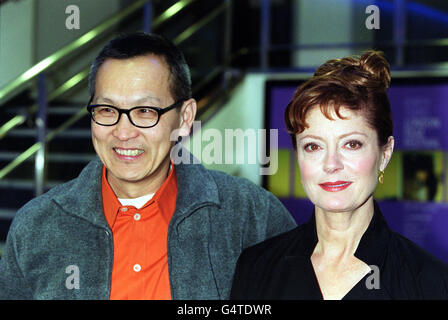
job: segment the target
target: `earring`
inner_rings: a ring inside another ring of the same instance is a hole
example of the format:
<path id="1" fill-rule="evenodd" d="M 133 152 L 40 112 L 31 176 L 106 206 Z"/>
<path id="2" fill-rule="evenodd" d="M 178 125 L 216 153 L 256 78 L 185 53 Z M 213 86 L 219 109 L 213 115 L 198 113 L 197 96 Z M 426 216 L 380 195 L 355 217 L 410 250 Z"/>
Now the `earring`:
<path id="1" fill-rule="evenodd" d="M 380 170 L 379 173 L 378 178 L 378 182 L 381 184 L 383 184 L 384 180 L 384 171 Z"/>

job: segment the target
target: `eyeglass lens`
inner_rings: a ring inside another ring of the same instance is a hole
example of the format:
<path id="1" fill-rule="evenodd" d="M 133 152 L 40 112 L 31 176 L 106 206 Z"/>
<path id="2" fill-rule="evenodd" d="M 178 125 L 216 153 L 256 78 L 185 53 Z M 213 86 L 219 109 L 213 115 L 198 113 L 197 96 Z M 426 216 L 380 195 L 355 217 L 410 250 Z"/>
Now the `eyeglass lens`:
<path id="1" fill-rule="evenodd" d="M 157 123 L 158 119 L 158 113 L 154 110 L 150 108 L 144 107 L 139 107 L 131 110 L 129 114 L 131 122 L 138 126 L 147 127 L 153 126 Z M 112 125 L 118 122 L 118 119 L 120 114 L 118 110 L 113 108 L 109 106 L 97 106 L 92 109 L 92 114 L 95 121 L 100 124 L 105 125 Z"/>

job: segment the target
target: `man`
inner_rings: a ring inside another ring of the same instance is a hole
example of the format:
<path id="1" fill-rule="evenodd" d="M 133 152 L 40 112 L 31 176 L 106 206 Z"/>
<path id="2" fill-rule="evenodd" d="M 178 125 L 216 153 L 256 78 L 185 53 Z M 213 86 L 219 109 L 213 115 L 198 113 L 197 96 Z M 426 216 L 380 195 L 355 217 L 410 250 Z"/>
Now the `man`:
<path id="1" fill-rule="evenodd" d="M 0 267 L 0 297 L 18 299 L 228 299 L 236 260 L 243 249 L 294 227 L 295 223 L 288 212 L 273 195 L 246 180 L 206 169 L 200 164 L 174 164 L 169 155 L 176 138 L 189 135 L 196 113 L 196 102 L 191 97 L 191 82 L 188 67 L 181 52 L 170 42 L 160 36 L 138 33 L 116 38 L 106 45 L 92 64 L 89 80 L 91 99 L 88 109 L 92 118 L 92 140 L 98 158 L 87 165 L 76 179 L 54 188 L 45 194 L 31 201 L 18 211 L 11 226 Z M 188 152 L 182 148 L 178 152 Z"/>

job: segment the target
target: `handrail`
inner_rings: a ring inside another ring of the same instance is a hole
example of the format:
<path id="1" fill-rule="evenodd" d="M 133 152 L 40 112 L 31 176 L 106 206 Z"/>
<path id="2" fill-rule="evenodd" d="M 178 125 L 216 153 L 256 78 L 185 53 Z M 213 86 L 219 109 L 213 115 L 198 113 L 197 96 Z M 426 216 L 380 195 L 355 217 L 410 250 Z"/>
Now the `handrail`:
<path id="1" fill-rule="evenodd" d="M 174 45 L 178 45 L 182 42 L 187 39 L 193 34 L 201 28 L 208 23 L 220 13 L 230 5 L 227 1 L 224 1 L 221 5 L 212 11 L 205 17 L 188 28 L 183 32 L 175 38 L 173 40 Z"/>
<path id="2" fill-rule="evenodd" d="M 230 3 L 226 2 L 211 12 L 205 17 L 200 20 L 183 32 L 173 40 L 174 44 L 178 45 L 187 39 L 197 31 L 208 23 L 222 11 L 228 7 Z M 8 174 L 14 169 L 29 158 L 39 151 L 42 146 L 42 142 L 37 142 L 21 154 L 9 164 L 0 170 L 0 179 L 4 178 Z M 45 140 L 47 142 L 51 141 L 55 137 L 61 132 L 65 130 L 81 118 L 86 114 L 86 110 L 83 106 L 77 113 L 55 130 L 48 133 Z M 55 91 L 60 92 L 65 92 L 62 88 L 68 88 L 67 83 L 76 79 L 78 84 L 82 80 L 80 75 L 87 70 L 85 70 L 73 77 Z M 215 75 L 217 71 L 220 67 L 217 67 L 211 71 L 211 74 Z M 207 101 L 209 97 L 206 97 L 202 100 Z M 53 94 L 49 98 L 49 100 L 54 98 Z M 189 0 L 188 3 L 190 3 L 196 0 Z M 205 85 L 201 81 L 200 86 Z M 206 76 L 207 80 L 212 77 Z"/>
<path id="3" fill-rule="evenodd" d="M 42 148 L 42 142 L 36 142 L 30 147 L 18 156 L 11 162 L 0 170 L 0 180 L 4 178 L 8 174 L 22 163 L 31 157 L 36 153 Z M 45 141 L 48 142 L 55 138 L 58 134 L 64 131 L 88 113 L 85 107 L 82 107 L 77 113 L 64 123 L 56 129 L 48 133 L 46 137 Z M 198 108 L 207 104 L 211 97 L 206 96 L 200 101 L 198 101 Z M 209 95 L 213 97 L 216 95 L 213 93 Z M 212 71 L 213 74 L 215 71 Z"/>
<path id="4" fill-rule="evenodd" d="M 151 27 L 155 28 L 161 25 L 196 0 L 184 0 L 176 3 L 164 11 L 163 13 L 153 20 Z M 9 89 L 5 87 L 0 90 L 0 108 L 2 99 L 6 100 L 9 96 L 19 88 L 23 86 L 25 81 L 30 81 L 39 74 L 34 72 L 32 77 L 27 80 L 23 80 L 27 78 L 23 75 L 27 73 L 32 74 L 30 70 L 34 69 L 39 70 L 35 67 L 40 64 L 38 63 L 16 79 L 9 85 Z M 71 88 L 74 81 L 78 83 L 88 77 L 88 69 L 86 69 L 74 76 L 60 87 L 50 94 L 48 100 L 49 102 L 53 100 L 64 93 L 66 89 Z M 25 115 L 17 115 L 4 124 L 0 127 L 0 139 L 2 139 L 9 131 L 22 124 L 26 119 Z M 63 58 L 73 50 L 73 43 L 71 43 L 54 54 L 41 61 L 50 61 Z M 122 18 L 117 18 L 118 14 L 113 17 L 99 26 L 93 29 L 77 40 L 74 40 L 79 42 L 82 37 L 92 32 L 99 34 L 98 30 L 107 23 L 110 27 L 114 24 L 110 20 L 125 19 L 128 15 L 118 15 Z M 32 112 L 36 112 L 37 106 L 35 103 L 30 110 Z M 43 72 L 52 65 L 49 65 L 38 72 Z M 76 49 L 79 49 L 88 42 L 85 42 Z"/>
<path id="5" fill-rule="evenodd" d="M 226 2 L 214 10 L 207 16 L 202 19 L 188 28 L 173 40 L 174 44 L 178 45 L 188 38 L 198 30 L 209 22 L 222 11 L 228 7 L 229 3 Z M 73 86 L 88 77 L 88 68 L 87 68 L 70 79 L 49 95 L 48 100 L 49 102 L 55 99 L 64 93 Z M 152 25 L 153 28 L 159 25 L 177 13 L 187 5 L 196 0 L 189 0 L 189 2 L 183 2 L 182 6 L 177 4 L 181 3 L 180 1 L 169 8 L 157 18 L 154 21 Z M 4 124 L 0 129 L 0 139 L 2 139 L 9 131 L 22 124 L 26 119 L 26 117 L 22 115 L 17 115 Z M 30 108 L 30 112 L 34 112 L 37 108 L 36 103 Z"/>
<path id="6" fill-rule="evenodd" d="M 71 89 L 87 78 L 89 73 L 90 67 L 88 67 L 83 70 L 68 80 L 66 82 L 49 94 L 48 99 L 48 103 L 58 98 Z M 0 129 L 0 139 L 4 138 L 4 137 L 9 131 L 22 124 L 26 121 L 26 117 L 23 115 L 17 115 L 11 119 L 4 124 Z M 30 107 L 29 112 L 34 113 L 37 109 L 37 104 L 35 103 Z"/>
<path id="7" fill-rule="evenodd" d="M 142 7 L 147 3 L 147 0 L 139 0 L 116 14 L 88 32 L 81 36 L 77 39 L 36 64 L 23 73 L 7 85 L 0 89 L 0 106 L 15 93 L 38 75 L 51 67 L 57 62 L 83 47 L 89 43 L 98 36 L 112 27 L 122 21 Z M 152 27 L 156 27 L 168 20 L 184 8 L 197 0 L 180 0 L 173 5 L 152 22 Z"/>

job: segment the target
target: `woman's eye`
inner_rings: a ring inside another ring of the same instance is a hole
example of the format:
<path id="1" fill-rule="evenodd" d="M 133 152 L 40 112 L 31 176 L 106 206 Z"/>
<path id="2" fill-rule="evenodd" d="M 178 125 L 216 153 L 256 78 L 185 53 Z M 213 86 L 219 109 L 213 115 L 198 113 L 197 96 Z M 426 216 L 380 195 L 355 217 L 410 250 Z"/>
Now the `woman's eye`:
<path id="1" fill-rule="evenodd" d="M 317 144 L 313 143 L 309 143 L 304 146 L 304 150 L 307 152 L 314 152 L 318 150 L 319 150 L 319 146 Z"/>
<path id="2" fill-rule="evenodd" d="M 358 141 L 354 140 L 353 140 L 351 141 L 350 141 L 345 145 L 348 149 L 353 150 L 357 150 L 361 148 L 362 147 L 362 143 Z"/>

